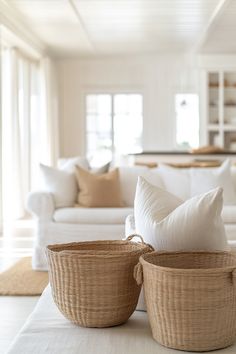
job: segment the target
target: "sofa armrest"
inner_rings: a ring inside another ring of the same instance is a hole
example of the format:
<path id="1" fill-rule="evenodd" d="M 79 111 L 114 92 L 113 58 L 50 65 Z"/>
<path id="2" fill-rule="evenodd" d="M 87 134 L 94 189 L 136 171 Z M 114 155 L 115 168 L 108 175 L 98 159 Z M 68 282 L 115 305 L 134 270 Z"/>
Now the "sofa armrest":
<path id="1" fill-rule="evenodd" d="M 32 215 L 38 219 L 43 220 L 51 220 L 55 209 L 55 205 L 54 200 L 52 194 L 45 192 L 32 192 L 28 195 L 26 205 L 27 209 Z"/>

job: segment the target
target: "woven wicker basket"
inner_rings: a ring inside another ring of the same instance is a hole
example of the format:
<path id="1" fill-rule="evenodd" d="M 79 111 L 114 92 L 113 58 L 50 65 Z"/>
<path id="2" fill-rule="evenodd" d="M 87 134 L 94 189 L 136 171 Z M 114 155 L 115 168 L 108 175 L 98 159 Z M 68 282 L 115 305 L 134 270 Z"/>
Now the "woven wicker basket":
<path id="1" fill-rule="evenodd" d="M 149 252 L 153 249 L 142 241 L 142 243 L 131 242 L 132 238 L 138 235 L 131 235 L 126 241 L 95 241 L 64 244 L 49 245 L 46 251 L 49 267 L 49 277 L 54 300 L 59 309 L 65 317 L 75 323 L 85 327 L 106 327 L 118 325 L 127 321 L 136 307 L 141 287 L 137 285 L 133 277 L 134 266 L 138 263 L 139 258 L 144 252 Z"/>
<path id="2" fill-rule="evenodd" d="M 143 276 L 146 305 L 153 336 L 155 340 L 165 346 L 181 350 L 196 351 L 208 351 L 225 347 L 231 345 L 236 337 L 236 255 L 226 252 L 177 252 L 173 253 L 159 252 L 152 252 L 141 257 L 140 262 L 135 268 L 134 274 L 138 284 L 142 283 Z"/>

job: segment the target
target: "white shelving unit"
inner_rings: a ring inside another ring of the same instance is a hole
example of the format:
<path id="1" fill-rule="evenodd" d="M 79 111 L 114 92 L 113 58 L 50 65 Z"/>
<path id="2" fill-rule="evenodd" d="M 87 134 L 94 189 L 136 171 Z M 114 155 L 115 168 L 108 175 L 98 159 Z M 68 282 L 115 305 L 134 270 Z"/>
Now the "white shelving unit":
<path id="1" fill-rule="evenodd" d="M 206 95 L 205 106 L 206 104 L 205 118 L 206 126 L 206 143 L 210 145 L 215 145 L 220 146 L 230 151 L 236 151 L 236 68 L 235 71 L 229 70 L 207 70 L 205 75 Z"/>

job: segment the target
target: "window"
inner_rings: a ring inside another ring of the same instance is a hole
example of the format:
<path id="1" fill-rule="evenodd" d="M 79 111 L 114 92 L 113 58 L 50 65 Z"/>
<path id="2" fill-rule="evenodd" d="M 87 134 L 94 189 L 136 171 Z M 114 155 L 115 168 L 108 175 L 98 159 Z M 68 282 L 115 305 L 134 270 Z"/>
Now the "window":
<path id="1" fill-rule="evenodd" d="M 194 148 L 199 146 L 199 99 L 197 94 L 176 94 L 175 97 L 176 124 L 176 140 L 178 146 L 186 149 L 190 148 Z"/>
<path id="2" fill-rule="evenodd" d="M 118 156 L 142 151 L 142 138 L 143 116 L 143 98 L 141 94 L 88 94 L 86 97 L 86 143 L 87 157 L 93 160 L 93 164 L 99 164 L 112 159 Z"/>

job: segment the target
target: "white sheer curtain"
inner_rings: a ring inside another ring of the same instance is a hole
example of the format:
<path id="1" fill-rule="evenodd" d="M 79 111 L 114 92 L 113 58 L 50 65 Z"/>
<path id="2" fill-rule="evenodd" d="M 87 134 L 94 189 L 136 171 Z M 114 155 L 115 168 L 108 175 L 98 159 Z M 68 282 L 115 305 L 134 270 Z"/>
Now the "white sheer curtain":
<path id="1" fill-rule="evenodd" d="M 58 102 L 57 79 L 54 62 L 50 58 L 46 57 L 40 61 L 41 92 L 42 124 L 42 129 L 44 144 L 42 148 L 41 162 L 52 166 L 56 166 L 59 155 L 59 137 L 58 114 Z"/>
<path id="2" fill-rule="evenodd" d="M 12 220 L 24 217 L 26 213 L 25 208 L 25 200 L 28 192 L 33 189 L 37 188 L 39 179 L 39 162 L 43 162 L 52 165 L 56 162 L 58 147 L 57 107 L 56 92 L 56 85 L 53 74 L 53 65 L 50 61 L 46 59 L 41 62 L 35 62 L 24 57 L 15 49 L 11 49 L 5 48 L 2 53 L 2 195 L 3 223 L 6 224 Z"/>

